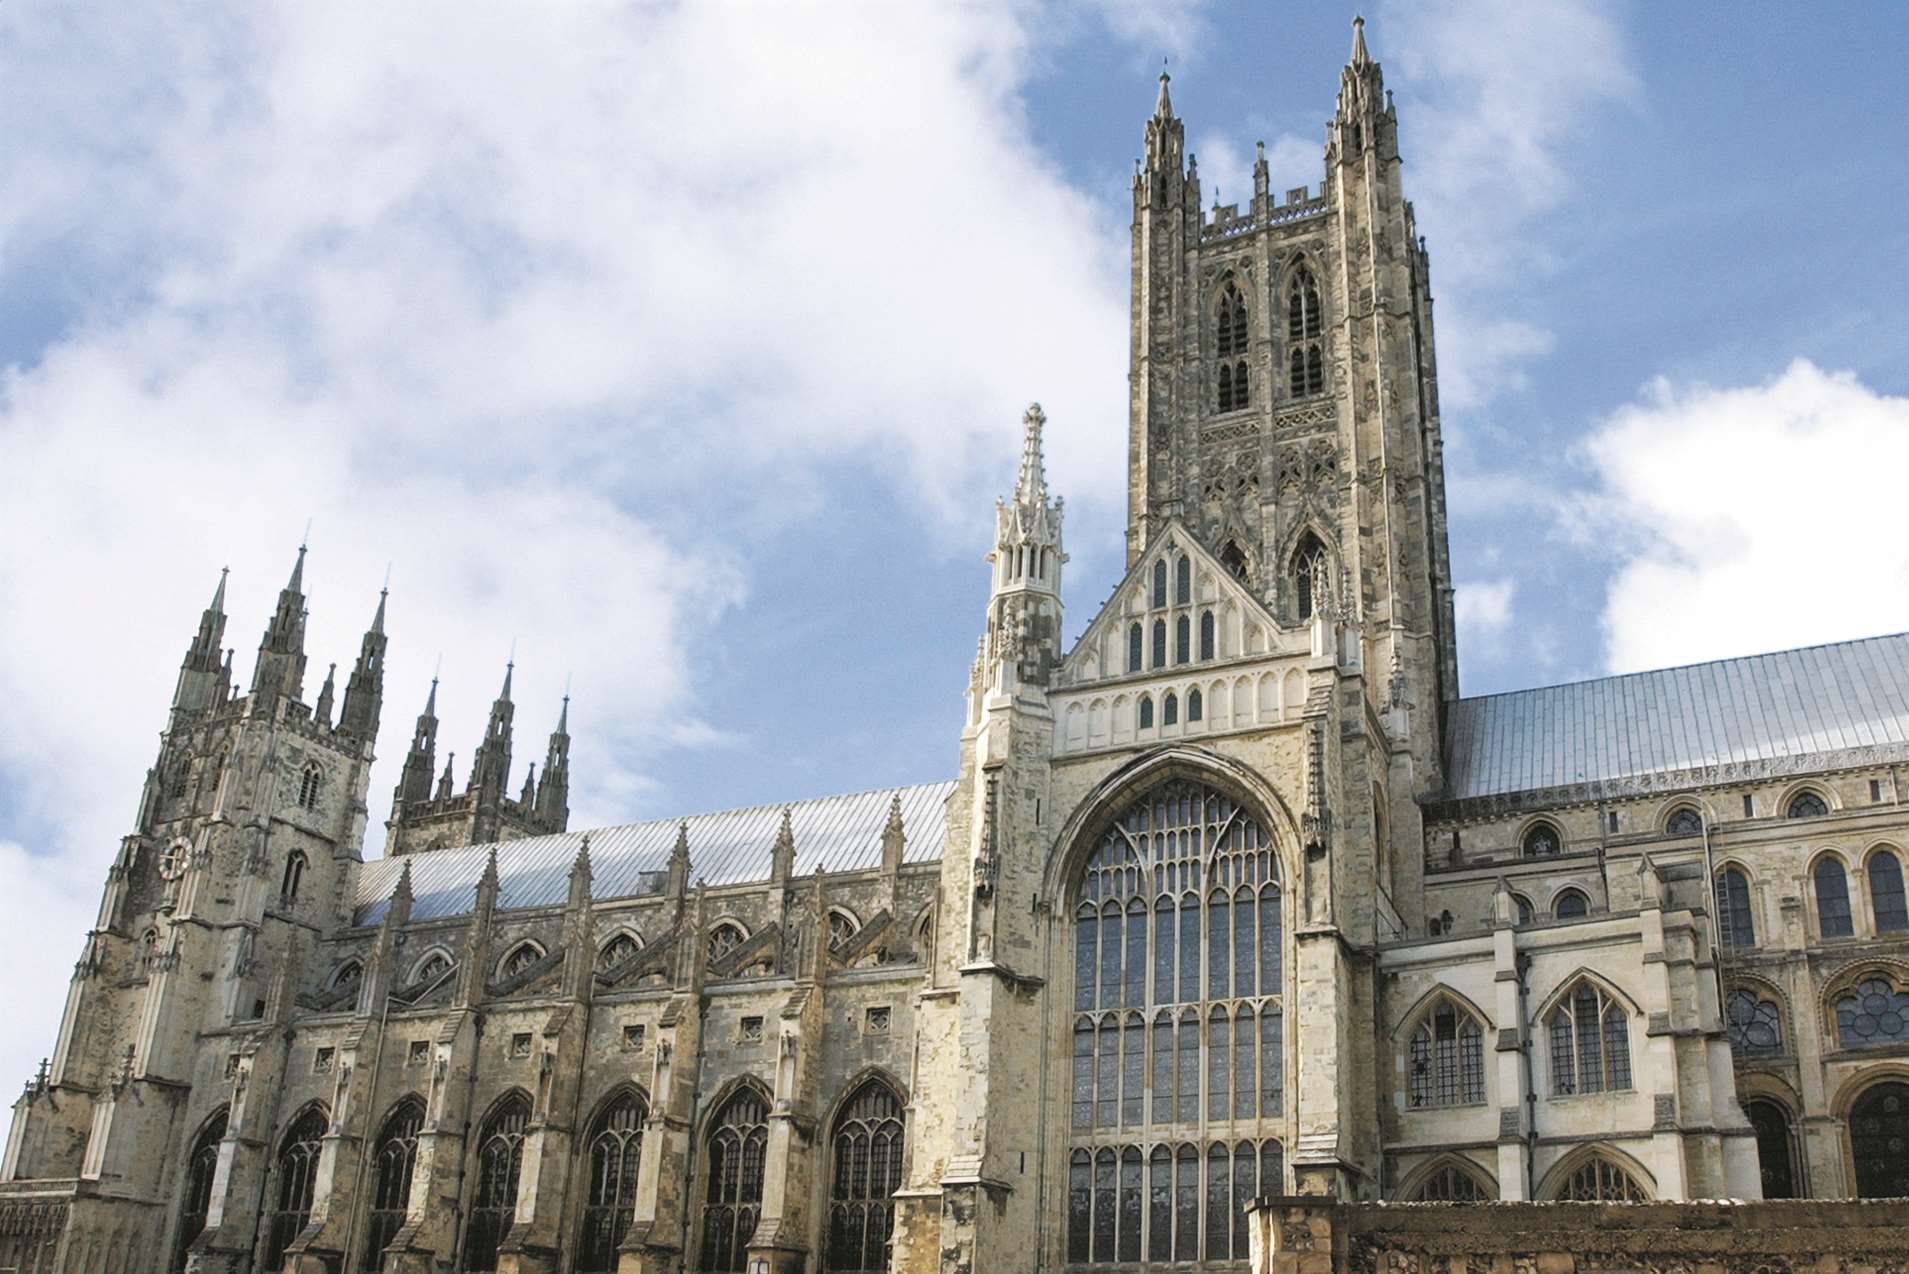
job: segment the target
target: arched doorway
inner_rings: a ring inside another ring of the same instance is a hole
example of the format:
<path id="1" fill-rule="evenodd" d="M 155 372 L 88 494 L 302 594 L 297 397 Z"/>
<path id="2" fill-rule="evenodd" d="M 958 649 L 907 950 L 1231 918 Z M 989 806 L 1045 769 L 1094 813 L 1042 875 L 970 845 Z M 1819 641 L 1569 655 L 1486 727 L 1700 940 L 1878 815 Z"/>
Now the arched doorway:
<path id="1" fill-rule="evenodd" d="M 1778 1102 L 1767 1099 L 1753 1099 L 1745 1103 L 1745 1111 L 1755 1132 L 1763 1194 L 1765 1199 L 1785 1199 L 1799 1197 L 1795 1164 L 1793 1127 L 1788 1110 Z"/>
<path id="2" fill-rule="evenodd" d="M 1875 1084 L 1855 1101 L 1850 1114 L 1850 1138 L 1858 1196 L 1868 1198 L 1909 1198 L 1909 1084 L 1891 1081 Z"/>

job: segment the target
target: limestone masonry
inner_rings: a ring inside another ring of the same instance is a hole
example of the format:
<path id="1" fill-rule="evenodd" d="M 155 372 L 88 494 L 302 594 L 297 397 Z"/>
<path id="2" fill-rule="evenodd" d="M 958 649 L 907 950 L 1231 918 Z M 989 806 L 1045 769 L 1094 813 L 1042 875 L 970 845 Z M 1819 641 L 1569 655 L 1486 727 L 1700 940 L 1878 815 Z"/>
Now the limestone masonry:
<path id="1" fill-rule="evenodd" d="M 1262 154 L 1249 204 L 1208 209 L 1163 77 L 1133 185 L 1128 574 L 1071 649 L 1063 647 L 1063 509 L 1043 474 L 1041 409 L 1028 409 L 1017 485 L 999 507 L 990 596 L 950 782 L 627 826 L 571 831 L 569 705 L 517 786 L 509 673 L 466 772 L 439 754 L 434 688 L 415 724 L 377 859 L 364 859 L 387 638 L 382 597 L 345 685 L 305 697 L 303 550 L 264 636 L 249 690 L 235 683 L 220 585 L 186 654 L 160 747 L 74 974 L 56 1047 L 16 1104 L 0 1180 L 0 1270 L 172 1274 L 176 1271 L 907 1272 L 1255 1270 L 1550 1274 L 1577 1269 L 1902 1271 L 1909 1243 L 1900 1203 L 1690 1203 L 1909 1195 L 1908 635 L 1480 698 L 1459 697 L 1428 259 L 1402 191 L 1396 115 L 1358 28 L 1325 146 L 1325 185 L 1275 194 Z"/>

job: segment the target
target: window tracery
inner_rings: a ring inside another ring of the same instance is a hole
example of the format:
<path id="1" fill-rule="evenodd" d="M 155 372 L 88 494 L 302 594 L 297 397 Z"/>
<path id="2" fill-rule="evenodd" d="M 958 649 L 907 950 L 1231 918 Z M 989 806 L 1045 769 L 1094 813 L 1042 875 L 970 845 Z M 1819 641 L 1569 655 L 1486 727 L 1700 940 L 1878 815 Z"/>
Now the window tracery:
<path id="1" fill-rule="evenodd" d="M 1670 837 L 1700 836 L 1704 827 L 1702 815 L 1694 807 L 1682 806 L 1672 812 L 1666 822 L 1665 834 Z"/>
<path id="2" fill-rule="evenodd" d="M 827 1274 L 873 1274 L 889 1269 L 889 1245 L 894 1225 L 894 1194 L 902 1183 L 904 1115 L 901 1099 L 885 1082 L 871 1078 L 862 1085 L 838 1115 L 832 1135 L 833 1167 L 828 1223 Z"/>
<path id="3" fill-rule="evenodd" d="M 626 1090 L 598 1115 L 587 1141 L 590 1170 L 583 1210 L 577 1274 L 610 1274 L 617 1269 L 618 1251 L 633 1218 L 641 1152 L 642 1128 L 647 1116 L 647 1105 L 637 1092 Z"/>
<path id="4" fill-rule="evenodd" d="M 708 1174 L 702 1223 L 702 1243 L 698 1268 L 705 1274 L 743 1274 L 747 1245 L 754 1233 L 760 1212 L 766 1152 L 768 1103 L 756 1088 L 743 1088 L 730 1097 L 716 1117 L 708 1139 Z"/>
<path id="5" fill-rule="evenodd" d="M 451 969 L 452 963 L 448 956 L 440 952 L 433 952 L 425 957 L 418 967 L 413 980 L 413 985 L 422 985 L 435 982 Z"/>
<path id="6" fill-rule="evenodd" d="M 1478 1019 L 1448 998 L 1441 998 L 1429 1013 L 1425 1014 L 1410 1036 L 1407 1078 L 1407 1104 L 1412 1110 L 1480 1103 L 1485 1100 L 1482 1026 Z"/>
<path id="7" fill-rule="evenodd" d="M 194 1142 L 187 1161 L 186 1182 L 174 1266 L 176 1274 L 184 1272 L 192 1243 L 205 1229 L 219 1156 L 219 1147 L 227 1131 L 228 1113 L 222 1110 L 205 1124 Z"/>
<path id="8" fill-rule="evenodd" d="M 361 1268 L 367 1271 L 378 1271 L 382 1265 L 382 1253 L 405 1222 L 424 1110 L 414 1098 L 402 1102 L 387 1118 L 376 1143 L 372 1205 L 368 1220 L 368 1235 Z"/>
<path id="9" fill-rule="evenodd" d="M 1083 869 L 1076 911 L 1068 1262 L 1075 1265 L 1245 1258 L 1244 1201 L 1258 1191 L 1283 1192 L 1283 1147 L 1266 1135 L 1280 1126 L 1284 1103 L 1283 986 L 1284 929 L 1278 867 L 1271 839 L 1252 815 L 1221 792 L 1195 781 L 1171 778 L 1138 797 L 1101 836 Z"/>
<path id="10" fill-rule="evenodd" d="M 1582 981 L 1554 1007 L 1547 1020 L 1551 1059 L 1552 1087 L 1555 1095 L 1589 1094 L 1630 1090 L 1632 1083 L 1629 1050 L 1628 1016 L 1626 1009 L 1590 981 Z"/>
<path id="11" fill-rule="evenodd" d="M 1521 843 L 1522 855 L 1527 858 L 1558 856 L 1562 851 L 1562 839 L 1554 826 L 1547 822 L 1538 822 L 1526 831 Z"/>
<path id="12" fill-rule="evenodd" d="M 530 1114 L 528 1100 L 520 1093 L 511 1095 L 493 1111 L 480 1130 L 476 1189 L 470 1214 L 465 1266 L 469 1274 L 494 1274 L 502 1244 L 508 1236 L 514 1222 L 522 1164 L 523 1144 Z"/>
<path id="13" fill-rule="evenodd" d="M 721 922 L 711 930 L 707 943 L 707 957 L 710 964 L 719 962 L 742 945 L 745 940 L 745 936 L 739 926 L 730 922 Z"/>
<path id="14" fill-rule="evenodd" d="M 1582 918 L 1588 915 L 1589 905 L 1587 896 L 1581 891 L 1574 889 L 1566 889 L 1560 893 L 1553 905 L 1553 916 L 1559 920 Z"/>
<path id="15" fill-rule="evenodd" d="M 1858 1196 L 1868 1198 L 1898 1198 L 1909 1195 L 1909 1157 L 1901 1149 L 1909 1140 L 1909 1084 L 1891 1081 L 1876 1084 L 1864 1092 L 1853 1105 L 1849 1116 L 1852 1157 L 1854 1162 Z"/>
<path id="16" fill-rule="evenodd" d="M 1835 1006 L 1839 1043 L 1846 1048 L 1881 1047 L 1900 1043 L 1909 1037 L 1909 992 L 1899 988 L 1878 972 L 1866 978 L 1836 1001 Z"/>
<path id="17" fill-rule="evenodd" d="M 1309 266 L 1302 261 L 1295 269 L 1288 290 L 1289 393 L 1295 398 L 1319 394 L 1324 391 L 1323 356 L 1323 317 L 1317 285 Z"/>
<path id="18" fill-rule="evenodd" d="M 596 963 L 599 971 L 608 970 L 635 956 L 642 949 L 635 936 L 626 932 L 615 934 L 600 950 Z"/>
<path id="19" fill-rule="evenodd" d="M 299 807 L 308 810 L 316 810 L 318 803 L 318 799 L 323 779 L 323 769 L 315 762 L 307 764 L 302 772 L 297 800 Z"/>
<path id="20" fill-rule="evenodd" d="M 507 979 L 522 973 L 543 958 L 543 953 L 534 943 L 526 941 L 513 948 L 504 959 L 499 968 L 499 979 Z"/>
<path id="21" fill-rule="evenodd" d="M 831 909 L 828 914 L 828 948 L 832 953 L 841 950 L 854 936 L 859 928 L 854 917 L 839 909 Z"/>
<path id="22" fill-rule="evenodd" d="M 1308 621 L 1329 590 L 1330 586 L 1328 558 L 1324 546 L 1314 534 L 1307 532 L 1301 539 L 1294 551 L 1292 569 L 1298 619 Z"/>
<path id="23" fill-rule="evenodd" d="M 1217 410 L 1223 412 L 1244 408 L 1250 405 L 1250 376 L 1246 355 L 1248 351 L 1248 315 L 1245 301 L 1235 284 L 1229 281 L 1222 290 L 1216 313 L 1216 352 L 1219 362 L 1217 378 Z"/>
<path id="24" fill-rule="evenodd" d="M 1414 1201 L 1456 1203 L 1482 1202 L 1495 1198 L 1477 1179 L 1473 1174 L 1453 1164 L 1448 1163 L 1429 1174 L 1415 1192 Z"/>
<path id="25" fill-rule="evenodd" d="M 1734 1052 L 1741 1056 L 1767 1055 L 1781 1053 L 1783 1046 L 1781 1009 L 1775 1001 L 1760 997 L 1752 990 L 1737 988 L 1730 993 L 1726 1005 L 1726 1024 L 1729 1041 Z"/>
<path id="26" fill-rule="evenodd" d="M 1828 804 L 1822 796 L 1813 790 L 1805 790 L 1795 795 L 1786 808 L 1785 817 L 1789 819 L 1801 819 L 1823 817 L 1829 813 Z"/>
<path id="27" fill-rule="evenodd" d="M 1562 1182 L 1555 1196 L 1558 1201 L 1605 1202 L 1648 1202 L 1650 1196 L 1629 1172 L 1619 1164 L 1601 1155 L 1592 1155 L 1583 1160 Z"/>
<path id="28" fill-rule="evenodd" d="M 276 1268 L 282 1265 L 288 1248 L 310 1219 L 321 1142 L 327 1128 L 327 1118 L 321 1107 L 311 1106 L 299 1115 L 283 1135 L 275 1164 L 276 1183 L 275 1204 L 270 1223 L 267 1250 L 267 1267 Z"/>

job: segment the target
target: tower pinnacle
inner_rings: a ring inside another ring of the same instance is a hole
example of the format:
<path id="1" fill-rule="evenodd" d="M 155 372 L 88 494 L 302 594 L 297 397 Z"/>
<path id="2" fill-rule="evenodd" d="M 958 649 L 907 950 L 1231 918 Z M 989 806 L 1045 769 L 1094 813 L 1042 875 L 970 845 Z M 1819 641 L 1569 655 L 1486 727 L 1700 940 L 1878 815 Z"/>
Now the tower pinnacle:
<path id="1" fill-rule="evenodd" d="M 1351 65 L 1357 68 L 1362 68 L 1370 64 L 1371 60 L 1367 47 L 1364 34 L 1364 20 L 1362 16 L 1356 16 L 1353 20 L 1353 43 L 1350 58 Z"/>
<path id="2" fill-rule="evenodd" d="M 1045 477 L 1042 434 L 1046 418 L 1039 403 L 1030 403 L 1023 417 L 1024 433 L 1023 448 L 1016 490 L 1016 503 L 1023 505 L 1040 505 L 1046 502 L 1047 486 Z"/>

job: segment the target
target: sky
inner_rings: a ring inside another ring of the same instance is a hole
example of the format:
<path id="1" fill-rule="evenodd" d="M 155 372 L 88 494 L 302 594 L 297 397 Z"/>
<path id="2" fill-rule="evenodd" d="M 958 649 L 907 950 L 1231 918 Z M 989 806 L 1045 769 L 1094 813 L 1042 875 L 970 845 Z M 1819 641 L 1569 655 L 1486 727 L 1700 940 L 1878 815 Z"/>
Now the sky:
<path id="1" fill-rule="evenodd" d="M 983 620 L 994 497 L 1012 485 L 1024 404 L 1045 404 L 1050 483 L 1067 498 L 1068 630 L 1079 633 L 1122 569 L 1129 179 L 1164 58 L 1208 191 L 1247 196 L 1253 143 L 1266 142 L 1275 190 L 1317 184 L 1352 11 L 1335 6 L 1209 3 L 484 4 L 0 5 L 0 941 L 14 1031 L 0 1045 L 0 1083 L 51 1051 L 59 1006 L 119 838 L 129 831 L 181 657 L 222 567 L 231 567 L 227 635 L 241 680 L 309 522 L 310 694 L 334 660 L 348 668 L 388 570 L 390 653 L 367 853 L 375 855 L 410 725 L 440 667 L 441 746 L 464 772 L 513 649 L 519 782 L 571 685 L 573 828 L 941 779 L 955 772 L 966 673 Z M 1900 95 L 1875 53 L 1909 48 L 1909 7 L 1379 1 L 1364 16 L 1399 113 L 1405 185 L 1431 253 L 1464 693 L 1475 694 L 1909 628 L 1909 539 L 1895 525 L 1909 453 L 1909 228 Z"/>

